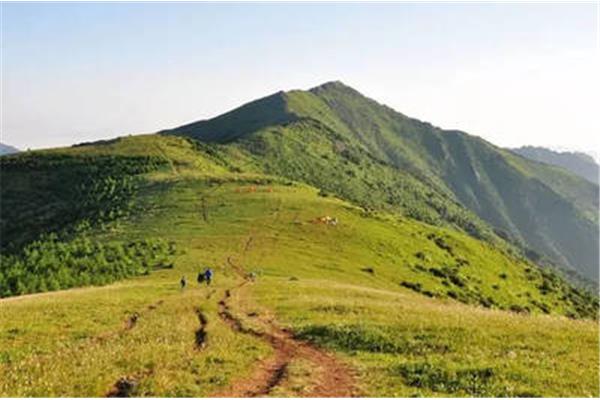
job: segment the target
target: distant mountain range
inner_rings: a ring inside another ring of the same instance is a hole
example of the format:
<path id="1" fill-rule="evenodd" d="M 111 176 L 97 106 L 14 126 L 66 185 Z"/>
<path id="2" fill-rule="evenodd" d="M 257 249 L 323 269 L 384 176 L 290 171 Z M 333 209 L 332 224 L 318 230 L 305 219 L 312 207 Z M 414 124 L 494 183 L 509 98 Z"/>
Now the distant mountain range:
<path id="1" fill-rule="evenodd" d="M 581 177 L 593 183 L 599 184 L 600 167 L 590 155 L 579 152 L 558 152 L 542 147 L 524 146 L 510 150 L 520 155 L 533 160 L 557 166 L 564 168 Z"/>
<path id="2" fill-rule="evenodd" d="M 0 144 L 0 155 L 10 154 L 19 152 L 20 150 L 14 147 L 1 143 Z"/>
<path id="3" fill-rule="evenodd" d="M 529 258 L 541 263 L 548 262 L 563 266 L 598 282 L 598 186 L 563 169 L 526 159 L 508 150 L 497 147 L 482 139 L 457 130 L 445 130 L 406 116 L 361 94 L 340 82 L 330 82 L 307 91 L 299 90 L 280 92 L 252 102 L 215 118 L 188 124 L 162 133 L 189 136 L 203 141 L 221 144 L 230 151 L 251 154 L 267 173 L 302 181 L 321 188 L 324 194 L 331 193 L 359 204 L 366 208 L 398 210 L 408 216 L 433 224 L 457 228 L 477 237 L 493 242 L 501 238 L 522 248 Z"/>

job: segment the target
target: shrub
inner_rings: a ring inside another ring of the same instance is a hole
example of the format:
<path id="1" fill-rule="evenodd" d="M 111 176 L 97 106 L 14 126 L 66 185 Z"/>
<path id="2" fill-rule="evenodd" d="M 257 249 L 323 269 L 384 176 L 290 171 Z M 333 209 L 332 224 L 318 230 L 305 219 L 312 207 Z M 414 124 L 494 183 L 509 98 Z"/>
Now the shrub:
<path id="1" fill-rule="evenodd" d="M 399 284 L 404 287 L 412 290 L 417 292 L 421 292 L 422 288 L 420 283 L 415 283 L 404 281 L 403 281 Z"/>
<path id="2" fill-rule="evenodd" d="M 400 331 L 380 326 L 366 325 L 310 325 L 297 330 L 297 337 L 323 345 L 346 351 L 362 351 L 374 353 L 405 354 L 422 355 L 432 353 L 447 353 L 452 350 L 446 336 L 437 333 L 420 330 L 412 330 Z"/>
<path id="3" fill-rule="evenodd" d="M 366 268 L 362 268 L 361 271 L 368 273 L 372 275 L 376 274 L 375 273 L 375 271 L 373 267 L 364 267 Z"/>
<path id="4" fill-rule="evenodd" d="M 514 304 L 509 307 L 510 312 L 511 311 L 517 313 L 527 314 L 531 312 L 530 311 L 529 307 L 525 306 L 517 305 L 518 304 Z"/>
<path id="5" fill-rule="evenodd" d="M 154 269 L 170 265 L 167 258 L 173 254 L 174 247 L 163 240 L 145 240 L 107 243 L 93 242 L 83 236 L 67 242 L 60 241 L 56 235 L 51 234 L 43 237 L 25 247 L 21 253 L 8 255 L 0 255 L 0 263 L 2 270 L 0 277 L 0 297 L 63 289 L 79 286 L 108 284 L 116 280 L 139 275 L 148 274 Z"/>
<path id="6" fill-rule="evenodd" d="M 546 314 L 550 314 L 550 307 L 546 304 L 535 300 L 531 300 L 531 304 L 539 309 L 544 313 Z"/>
<path id="7" fill-rule="evenodd" d="M 74 233 L 84 231 L 92 225 L 100 225 L 106 222 L 129 215 L 134 205 L 132 200 L 139 187 L 139 175 L 158 169 L 167 163 L 164 159 L 156 157 L 92 156 L 76 156 L 61 154 L 31 154 L 23 153 L 16 156 L 0 158 L 0 181 L 15 183 L 1 186 L 2 207 L 0 209 L 0 249 L 5 253 L 14 253 L 19 251 L 22 247 L 46 234 L 67 229 Z"/>
<path id="8" fill-rule="evenodd" d="M 470 262 L 466 259 L 461 258 L 457 258 L 456 260 L 457 264 L 457 267 L 461 267 L 466 265 L 470 265 Z"/>
<path id="9" fill-rule="evenodd" d="M 435 237 L 434 242 L 439 248 L 446 251 L 451 254 L 453 253 L 452 247 L 447 243 L 445 241 L 442 237 Z"/>
<path id="10" fill-rule="evenodd" d="M 454 371 L 426 362 L 419 362 L 417 363 L 408 363 L 392 366 L 392 373 L 400 375 L 409 386 L 428 389 L 435 392 L 452 393 L 465 393 L 471 396 L 496 397 L 501 397 L 506 396 L 505 390 L 495 383 L 495 379 L 496 375 L 494 369 L 488 367 L 461 369 Z"/>
<path id="11" fill-rule="evenodd" d="M 340 326 L 320 325 L 318 326 L 311 326 L 300 329 L 297 334 L 299 338 L 313 341 L 322 344 L 328 344 L 341 349 L 348 350 L 358 350 L 379 353 L 394 353 L 402 351 L 402 347 L 395 343 L 392 337 L 375 328 L 367 329 L 361 326 L 352 325 L 348 326 Z"/>
<path id="12" fill-rule="evenodd" d="M 454 284 L 459 287 L 465 287 L 465 285 L 466 285 L 464 281 L 460 276 L 456 275 L 452 274 L 454 275 L 449 275 L 448 278 Z"/>
<path id="13" fill-rule="evenodd" d="M 480 305 L 486 308 L 490 308 L 497 305 L 496 304 L 496 303 L 492 297 L 480 297 L 479 302 Z"/>
<path id="14" fill-rule="evenodd" d="M 437 277 L 444 278 L 446 277 L 446 274 L 441 270 L 437 268 L 431 267 L 430 269 L 429 267 L 429 272 L 433 275 Z"/>

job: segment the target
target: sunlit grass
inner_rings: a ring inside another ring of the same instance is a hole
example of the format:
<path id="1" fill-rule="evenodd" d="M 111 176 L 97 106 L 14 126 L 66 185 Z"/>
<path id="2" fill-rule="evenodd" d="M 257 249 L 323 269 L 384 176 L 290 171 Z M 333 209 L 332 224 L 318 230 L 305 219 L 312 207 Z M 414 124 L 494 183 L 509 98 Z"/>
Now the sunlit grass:
<path id="1" fill-rule="evenodd" d="M 572 301 L 563 299 L 567 289 L 559 285 L 543 293 L 544 276 L 527 264 L 461 233 L 386 214 L 372 213 L 332 197 L 319 197 L 317 189 L 257 175 L 233 174 L 227 171 L 182 170 L 153 172 L 140 188 L 136 202 L 139 211 L 88 233 L 99 242 L 124 241 L 150 238 L 176 242 L 177 253 L 172 256 L 174 267 L 106 286 L 85 288 L 0 300 L 0 396 L 105 396 L 120 378 L 128 377 L 136 381 L 135 396 L 207 396 L 220 391 L 239 377 L 249 376 L 257 360 L 270 356 L 272 349 L 261 340 L 232 331 L 217 315 L 217 305 L 225 290 L 242 282 L 232 263 L 257 274 L 256 282 L 233 291 L 231 302 L 234 311 L 248 326 L 262 329 L 247 313 L 253 313 L 293 329 L 296 335 L 331 350 L 357 370 L 360 393 L 372 396 L 598 396 L 598 321 L 569 319 L 563 316 L 576 309 Z M 271 394 L 285 396 L 307 393 L 319 366 L 294 359 L 282 384 Z M 208 265 L 215 269 L 215 283 L 210 289 L 195 282 L 196 274 Z M 197 349 L 195 332 L 199 328 L 198 307 L 208 319 L 205 347 Z M 452 265 L 463 286 L 430 270 Z M 338 225 L 317 223 L 318 216 L 337 217 Z M 509 312 L 511 306 L 530 307 L 531 315 Z M 189 287 L 182 291 L 178 282 L 185 274 Z M 128 330 L 128 320 L 138 313 L 134 328 Z M 550 316 L 532 302 L 545 303 Z M 464 303 L 452 299 L 448 291 L 454 291 Z M 418 286 L 419 294 L 402 283 Z"/>

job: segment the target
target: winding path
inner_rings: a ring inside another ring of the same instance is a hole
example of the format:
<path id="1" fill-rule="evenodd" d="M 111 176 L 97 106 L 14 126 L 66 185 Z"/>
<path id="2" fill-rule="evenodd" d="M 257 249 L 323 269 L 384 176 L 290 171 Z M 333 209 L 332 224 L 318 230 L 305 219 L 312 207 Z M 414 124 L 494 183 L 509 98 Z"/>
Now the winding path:
<path id="1" fill-rule="evenodd" d="M 256 397 L 267 396 L 276 388 L 284 385 L 288 367 L 294 360 L 303 360 L 320 369 L 318 376 L 311 376 L 311 387 L 307 393 L 302 393 L 303 397 L 354 397 L 359 395 L 355 383 L 355 373 L 350 367 L 340 361 L 333 355 L 307 342 L 296 339 L 291 332 L 278 326 L 273 322 L 259 317 L 254 321 L 260 323 L 261 331 L 246 327 L 240 319 L 235 316 L 229 303 L 232 291 L 237 290 L 251 282 L 245 275 L 242 267 L 234 263 L 230 256 L 227 261 L 239 275 L 244 276 L 244 282 L 231 289 L 226 290 L 224 296 L 219 302 L 219 317 L 233 330 L 259 338 L 271 346 L 274 353 L 271 357 L 257 362 L 251 376 L 236 380 L 224 391 L 214 394 L 213 397 Z M 250 238 L 247 243 L 251 242 Z"/>

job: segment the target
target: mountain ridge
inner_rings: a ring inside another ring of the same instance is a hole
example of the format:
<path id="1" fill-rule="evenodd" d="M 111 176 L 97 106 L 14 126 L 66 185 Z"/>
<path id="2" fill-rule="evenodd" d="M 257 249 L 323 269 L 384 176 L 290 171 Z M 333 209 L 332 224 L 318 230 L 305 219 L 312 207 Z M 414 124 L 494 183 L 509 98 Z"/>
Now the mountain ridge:
<path id="1" fill-rule="evenodd" d="M 516 148 L 510 148 L 509 150 L 526 158 L 536 161 L 564 168 L 572 173 L 581 177 L 592 183 L 598 184 L 600 173 L 600 167 L 592 156 L 582 152 L 560 151 L 556 151 L 540 146 L 523 146 Z"/>
<path id="2" fill-rule="evenodd" d="M 0 143 L 0 155 L 4 155 L 17 153 L 21 151 L 15 147 L 9 145 L 3 144 L 5 143 Z"/>
<path id="3" fill-rule="evenodd" d="M 542 260 L 561 265 L 598 281 L 597 217 L 598 197 L 596 186 L 570 174 L 523 159 L 482 139 L 457 130 L 446 130 L 407 116 L 362 95 L 357 91 L 339 81 L 331 81 L 308 90 L 294 90 L 277 93 L 244 105 L 215 118 L 186 125 L 163 132 L 189 136 L 203 141 L 219 143 L 243 149 L 264 158 L 270 151 L 281 156 L 289 141 L 300 139 L 305 142 L 295 144 L 295 151 L 284 153 L 290 160 L 283 165 L 275 160 L 265 161 L 273 173 L 283 173 L 296 179 L 303 177 L 293 167 L 300 159 L 309 157 L 308 152 L 318 152 L 329 146 L 345 148 L 325 156 L 341 160 L 338 170 L 343 170 L 348 164 L 341 152 L 356 151 L 356 166 L 371 157 L 384 163 L 391 169 L 405 173 L 420 181 L 432 190 L 453 199 L 485 221 L 501 236 L 528 249 L 527 253 L 538 261 Z M 353 197 L 322 176 L 322 171 L 308 169 L 302 173 L 307 182 L 323 187 L 353 201 L 362 200 Z M 386 193 L 393 189 L 393 184 L 381 185 L 381 181 L 372 181 L 367 186 L 377 192 Z M 350 177 L 348 181 L 360 183 L 368 177 Z M 546 217 L 549 212 L 559 215 L 561 220 Z M 302 162 L 303 168 L 309 168 L 306 160 Z M 326 140 L 311 133 L 319 132 Z M 572 237 L 579 238 L 579 243 L 573 243 Z M 387 199 L 394 205 L 399 201 Z M 445 211 L 436 210 L 443 217 Z"/>

